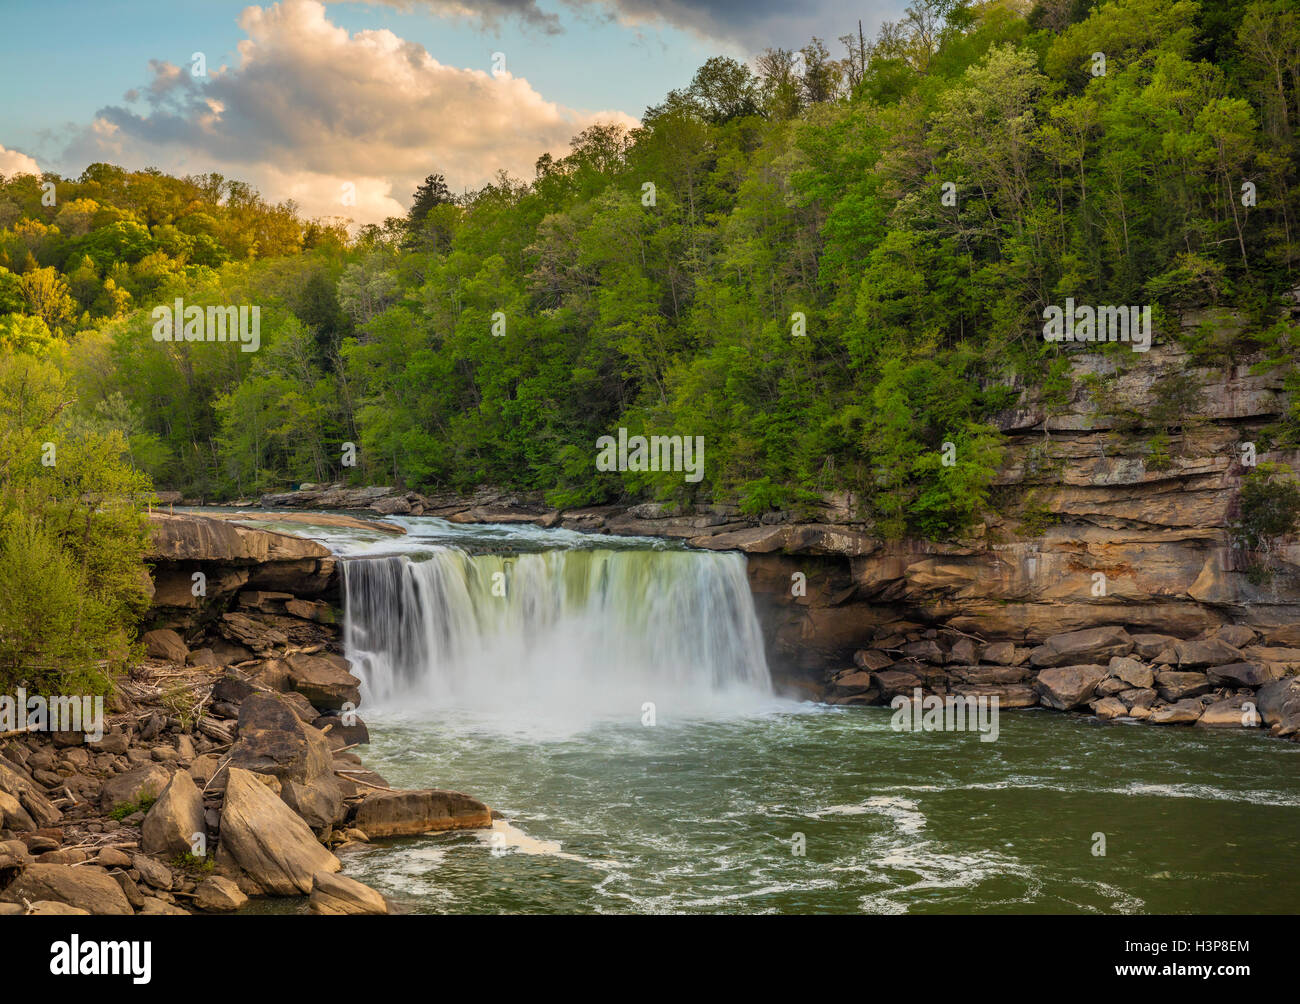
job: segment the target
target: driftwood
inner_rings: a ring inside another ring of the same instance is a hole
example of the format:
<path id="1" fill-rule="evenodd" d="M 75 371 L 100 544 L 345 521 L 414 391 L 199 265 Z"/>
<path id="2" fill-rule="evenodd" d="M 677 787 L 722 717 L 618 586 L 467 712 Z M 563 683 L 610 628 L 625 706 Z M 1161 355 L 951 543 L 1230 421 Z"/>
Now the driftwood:
<path id="1" fill-rule="evenodd" d="M 339 776 L 354 783 L 361 784 L 374 789 L 391 792 L 401 790 L 372 783 L 358 777 L 348 776 L 354 773 L 372 773 L 366 770 L 352 771 L 335 768 L 334 773 Z"/>
<path id="2" fill-rule="evenodd" d="M 233 741 L 233 733 L 229 728 L 220 724 L 213 718 L 207 715 L 201 715 L 196 724 L 196 728 L 204 735 L 211 739 L 228 744 Z"/>

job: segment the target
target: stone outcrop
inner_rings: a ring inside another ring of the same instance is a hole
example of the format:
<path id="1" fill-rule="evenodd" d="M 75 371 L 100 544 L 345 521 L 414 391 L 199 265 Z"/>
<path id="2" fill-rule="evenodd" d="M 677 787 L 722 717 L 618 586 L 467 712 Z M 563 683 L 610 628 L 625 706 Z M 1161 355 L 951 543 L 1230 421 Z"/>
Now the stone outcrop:
<path id="1" fill-rule="evenodd" d="M 315 873 L 338 871 L 341 866 L 337 858 L 322 846 L 305 823 L 253 773 L 239 768 L 231 768 L 221 813 L 221 835 L 217 858 L 219 865 L 233 866 L 261 893 L 271 895 L 310 894 Z"/>
<path id="2" fill-rule="evenodd" d="M 224 876 L 212 875 L 202 881 L 198 886 L 195 893 L 195 906 L 202 911 L 216 913 L 224 913 L 236 911 L 247 904 L 248 898 L 235 882 Z"/>
<path id="3" fill-rule="evenodd" d="M 187 770 L 178 769 L 146 815 L 141 828 L 142 837 L 141 846 L 145 852 L 166 858 L 191 853 L 196 835 L 206 836 L 206 825 L 202 795 Z"/>
<path id="4" fill-rule="evenodd" d="M 1060 710 L 1071 710 L 1084 704 L 1092 697 L 1097 685 L 1106 675 L 1106 669 L 1099 665 L 1077 665 L 1068 667 L 1043 669 L 1037 676 L 1037 688 L 1045 705 Z"/>
<path id="5" fill-rule="evenodd" d="M 151 545 L 145 559 L 153 565 L 154 592 L 150 617 L 156 629 L 187 630 L 218 617 L 241 590 L 287 591 L 292 598 L 316 597 L 328 592 L 334 583 L 335 559 L 326 547 L 304 537 L 244 526 L 235 522 L 198 515 L 150 513 Z M 173 652 L 158 657 L 174 658 Z"/>
<path id="6" fill-rule="evenodd" d="M 481 802 L 460 792 L 432 789 L 402 791 L 374 791 L 362 800 L 353 817 L 353 823 L 371 838 L 410 835 L 456 829 L 491 828 L 491 811 Z"/>
<path id="7" fill-rule="evenodd" d="M 51 901 L 100 915 L 129 915 L 133 913 L 131 906 L 118 884 L 105 870 L 96 866 L 79 866 L 35 863 L 28 866 L 0 894 L 0 901 L 13 903 Z"/>
<path id="8" fill-rule="evenodd" d="M 388 904 L 380 894 L 366 885 L 342 875 L 320 872 L 315 875 L 309 901 L 309 908 L 312 913 L 323 915 L 380 915 L 389 913 Z"/>
<path id="9" fill-rule="evenodd" d="M 151 763 L 130 770 L 106 780 L 100 789 L 100 805 L 104 811 L 109 812 L 124 806 L 136 806 L 156 800 L 172 779 L 172 773 L 160 763 Z"/>
<path id="10" fill-rule="evenodd" d="M 231 767 L 274 776 L 279 782 L 279 793 L 284 802 L 315 831 L 325 830 L 343 818 L 343 794 L 334 772 L 332 747 L 321 731 L 303 722 L 287 698 L 278 694 L 251 693 L 240 707 L 239 739 L 231 751 L 230 762 Z"/>

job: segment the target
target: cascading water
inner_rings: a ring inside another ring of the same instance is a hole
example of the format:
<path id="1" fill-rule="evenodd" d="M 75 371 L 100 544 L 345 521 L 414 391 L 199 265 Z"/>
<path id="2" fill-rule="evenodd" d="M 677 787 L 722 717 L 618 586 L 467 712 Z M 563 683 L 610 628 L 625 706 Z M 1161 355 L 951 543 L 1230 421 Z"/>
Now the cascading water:
<path id="1" fill-rule="evenodd" d="M 456 547 L 437 547 L 425 561 L 403 556 L 345 559 L 346 650 L 362 679 L 367 703 L 389 708 L 433 707 L 529 718 L 548 727 L 609 716 L 640 717 L 647 702 L 661 715 L 732 708 L 770 697 L 771 687 L 760 631 L 746 579 L 744 555 L 668 550 L 553 550 L 509 556 L 473 554 Z"/>

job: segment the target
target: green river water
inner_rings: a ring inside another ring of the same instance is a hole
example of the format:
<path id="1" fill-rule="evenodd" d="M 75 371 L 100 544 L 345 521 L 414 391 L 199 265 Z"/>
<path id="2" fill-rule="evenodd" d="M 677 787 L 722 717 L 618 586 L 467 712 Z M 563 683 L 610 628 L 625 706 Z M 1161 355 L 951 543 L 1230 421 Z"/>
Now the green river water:
<path id="1" fill-rule="evenodd" d="M 359 580 L 352 565 L 350 645 L 368 681 L 363 713 L 373 736 L 363 760 L 397 787 L 446 787 L 473 794 L 506 815 L 493 832 L 443 834 L 379 842 L 342 851 L 345 871 L 416 913 L 783 913 L 1289 913 L 1300 903 L 1300 746 L 1256 734 L 1115 723 L 1039 710 L 1003 712 L 997 742 L 981 742 L 973 732 L 895 732 L 888 708 L 838 708 L 776 699 L 754 672 L 747 596 L 732 596 L 741 556 L 709 556 L 705 563 L 661 544 L 501 527 L 452 527 L 437 520 L 408 519 L 403 542 L 336 530 L 316 534 L 346 554 L 405 552 L 388 571 L 418 585 L 398 604 L 375 579 L 365 579 L 371 622 L 358 642 Z M 506 568 L 511 595 L 490 603 L 490 571 Z M 645 723 L 645 700 L 656 703 L 657 721 Z"/>

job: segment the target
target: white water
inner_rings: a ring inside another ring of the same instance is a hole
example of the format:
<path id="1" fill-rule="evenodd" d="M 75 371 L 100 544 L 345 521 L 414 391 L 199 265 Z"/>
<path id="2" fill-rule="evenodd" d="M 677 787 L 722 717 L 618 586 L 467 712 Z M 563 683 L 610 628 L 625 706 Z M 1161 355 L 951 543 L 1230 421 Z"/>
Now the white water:
<path id="1" fill-rule="evenodd" d="M 514 555 L 474 554 L 455 546 L 436 546 L 419 554 L 343 560 L 346 611 L 345 646 L 363 685 L 363 704 L 413 714 L 430 711 L 467 713 L 485 725 L 517 731 L 571 733 L 600 720 L 640 721 L 652 712 L 656 720 L 749 712 L 773 699 L 763 642 L 747 583 L 744 555 L 676 550 L 559 549 Z"/>

